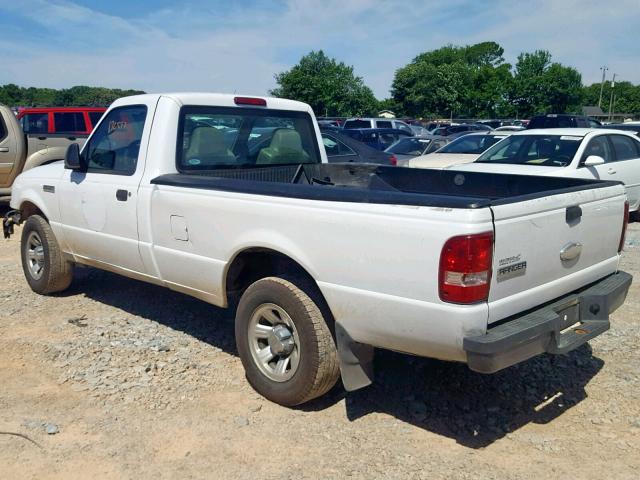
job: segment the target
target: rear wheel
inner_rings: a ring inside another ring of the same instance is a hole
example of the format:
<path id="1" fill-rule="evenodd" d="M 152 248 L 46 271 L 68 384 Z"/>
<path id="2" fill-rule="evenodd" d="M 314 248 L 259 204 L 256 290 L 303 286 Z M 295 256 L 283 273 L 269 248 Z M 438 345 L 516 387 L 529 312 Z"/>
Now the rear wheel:
<path id="1" fill-rule="evenodd" d="M 21 237 L 21 254 L 23 270 L 27 281 L 33 291 L 40 294 L 48 294 L 65 290 L 69 287 L 73 276 L 73 264 L 65 260 L 52 229 L 46 220 L 38 215 L 31 215 L 24 225 Z"/>
<path id="2" fill-rule="evenodd" d="M 255 282 L 243 293 L 238 306 L 235 326 L 236 342 L 248 381 L 256 391 L 270 400 L 283 405 L 290 406 L 301 404 L 326 393 L 337 381 L 339 374 L 337 353 L 332 335 L 318 306 L 304 290 L 291 281 L 276 277 L 268 277 Z"/>

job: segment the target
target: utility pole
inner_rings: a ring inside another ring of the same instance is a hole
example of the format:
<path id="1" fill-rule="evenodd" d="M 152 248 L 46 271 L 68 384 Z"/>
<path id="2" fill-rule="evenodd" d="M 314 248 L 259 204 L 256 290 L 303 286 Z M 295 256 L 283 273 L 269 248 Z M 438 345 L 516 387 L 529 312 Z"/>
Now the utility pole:
<path id="1" fill-rule="evenodd" d="M 599 68 L 602 72 L 602 77 L 600 93 L 598 105 L 598 107 L 601 107 L 603 94 L 603 90 L 605 79 L 606 71 L 609 69 L 605 66 Z"/>
<path id="2" fill-rule="evenodd" d="M 617 98 L 617 95 L 614 94 L 613 99 L 613 114 L 615 114 L 615 106 Z"/>
<path id="3" fill-rule="evenodd" d="M 608 120 L 611 121 L 612 116 L 613 98 L 615 83 L 616 73 L 614 73 L 613 76 L 611 83 L 611 93 L 610 98 L 609 111 Z"/>

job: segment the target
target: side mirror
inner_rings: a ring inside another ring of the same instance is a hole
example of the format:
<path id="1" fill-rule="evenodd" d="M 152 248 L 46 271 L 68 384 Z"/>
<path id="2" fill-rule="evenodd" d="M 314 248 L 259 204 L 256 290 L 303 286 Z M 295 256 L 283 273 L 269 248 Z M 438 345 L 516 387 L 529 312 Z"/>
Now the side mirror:
<path id="1" fill-rule="evenodd" d="M 585 166 L 594 166 L 601 165 L 605 163 L 605 161 L 602 157 L 595 155 L 591 155 L 586 158 L 586 159 L 583 164 Z"/>
<path id="2" fill-rule="evenodd" d="M 65 168 L 73 170 L 80 171 L 84 170 L 82 160 L 80 154 L 80 149 L 78 143 L 73 143 L 68 146 L 65 156 L 64 165 L 65 163 Z"/>

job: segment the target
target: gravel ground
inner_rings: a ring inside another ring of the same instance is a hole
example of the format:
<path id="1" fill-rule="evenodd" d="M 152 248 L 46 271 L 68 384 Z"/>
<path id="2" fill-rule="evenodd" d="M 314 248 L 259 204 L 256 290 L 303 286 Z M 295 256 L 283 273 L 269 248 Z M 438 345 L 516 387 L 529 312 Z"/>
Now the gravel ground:
<path id="1" fill-rule="evenodd" d="M 640 286 L 634 284 L 625 304 L 612 316 L 612 329 L 582 348 L 561 357 L 543 356 L 489 377 L 474 373 L 461 365 L 378 351 L 376 359 L 378 378 L 372 387 L 347 395 L 338 387 L 323 398 L 301 408 L 287 409 L 263 400 L 248 386 L 234 345 L 232 321 L 228 312 L 170 291 L 89 268 L 78 268 L 70 291 L 54 297 L 41 297 L 29 291 L 19 264 L 18 236 L 0 243 L 0 433 L 0 478 L 243 478 L 284 479 L 331 478 L 465 479 L 488 478 L 540 479 L 557 477 L 635 479 L 640 465 Z M 631 224 L 621 268 L 640 278 L 640 224 Z"/>

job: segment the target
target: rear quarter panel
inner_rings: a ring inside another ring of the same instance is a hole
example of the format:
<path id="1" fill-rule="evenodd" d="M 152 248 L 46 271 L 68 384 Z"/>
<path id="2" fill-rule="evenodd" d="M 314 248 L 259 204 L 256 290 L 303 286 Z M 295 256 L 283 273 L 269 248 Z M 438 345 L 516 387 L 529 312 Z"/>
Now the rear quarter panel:
<path id="1" fill-rule="evenodd" d="M 455 235 L 492 230 L 492 219 L 488 209 L 464 210 L 316 201 L 192 189 L 160 185 L 151 187 L 150 243 L 141 246 L 153 260 L 159 277 L 175 284 L 210 292 L 223 305 L 225 301 L 224 280 L 228 266 L 236 255 L 248 248 L 261 247 L 277 251 L 294 259 L 315 278 L 335 317 L 355 340 L 381 347 L 451 360 L 465 360 L 461 345 L 463 336 L 485 332 L 487 319 L 487 305 L 459 306 L 440 302 L 438 292 L 438 273 L 440 252 L 445 240 Z M 171 231 L 171 215 L 185 218 L 190 241 L 177 240 Z"/>

